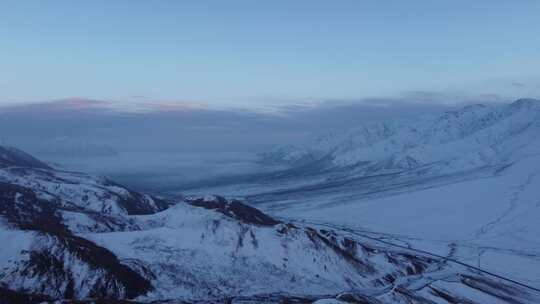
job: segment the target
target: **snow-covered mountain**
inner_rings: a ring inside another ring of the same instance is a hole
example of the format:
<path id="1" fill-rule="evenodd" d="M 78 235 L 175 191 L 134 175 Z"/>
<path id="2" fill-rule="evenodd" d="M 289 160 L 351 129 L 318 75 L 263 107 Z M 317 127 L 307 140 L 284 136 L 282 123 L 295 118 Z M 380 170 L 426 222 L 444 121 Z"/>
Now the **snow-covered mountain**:
<path id="1" fill-rule="evenodd" d="M 170 300 L 174 301 L 255 302 L 276 303 L 284 301 L 302 303 L 317 301 L 346 303 L 536 303 L 540 302 L 540 294 L 530 288 L 452 261 L 452 256 L 436 256 L 405 247 L 394 246 L 376 238 L 351 231 L 318 227 L 274 219 L 241 201 L 212 196 L 189 198 L 171 202 L 138 193 L 106 180 L 79 173 L 55 170 L 39 162 L 28 162 L 28 157 L 16 158 L 21 152 L 4 147 L 6 161 L 0 169 L 0 242 L 3 246 L 0 252 L 0 302 L 38 303 L 60 299 L 86 299 L 90 298 L 133 299 L 143 302 Z"/>
<path id="2" fill-rule="evenodd" d="M 329 160 L 332 165 L 340 168 L 353 167 L 366 173 L 373 172 L 392 172 L 434 165 L 446 172 L 457 171 L 511 161 L 512 154 L 527 144 L 534 144 L 540 129 L 540 101 L 532 99 L 520 99 L 507 106 L 496 106 L 474 105 L 440 115 L 432 115 L 403 120 L 369 123 L 347 131 L 330 133 L 319 137 L 311 143 L 300 147 L 288 146 L 278 147 L 271 152 L 262 155 L 263 159 L 274 162 L 281 161 L 288 164 L 305 165 L 307 158 L 316 161 Z"/>
<path id="3" fill-rule="evenodd" d="M 242 179 L 241 183 L 184 191 L 193 194 L 210 191 L 247 198 L 250 203 L 266 212 L 283 218 L 302 219 L 312 223 L 323 223 L 355 230 L 376 232 L 410 245 L 445 254 L 452 252 L 461 259 L 508 277 L 540 287 L 540 245 L 538 238 L 540 231 L 540 100 L 522 99 L 506 105 L 471 105 L 455 111 L 438 114 L 384 122 L 368 123 L 344 132 L 331 132 L 306 145 L 296 148 L 289 145 L 265 154 L 262 158 L 275 163 L 280 160 L 291 167 L 282 171 Z"/>

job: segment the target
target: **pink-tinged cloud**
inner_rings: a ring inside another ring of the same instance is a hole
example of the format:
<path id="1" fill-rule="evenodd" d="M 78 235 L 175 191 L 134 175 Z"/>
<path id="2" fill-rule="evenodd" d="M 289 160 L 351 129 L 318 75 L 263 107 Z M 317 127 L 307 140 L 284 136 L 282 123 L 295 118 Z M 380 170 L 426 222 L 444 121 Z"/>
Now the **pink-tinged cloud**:
<path id="1" fill-rule="evenodd" d="M 9 112 L 33 111 L 54 113 L 69 112 L 91 112 L 144 113 L 150 113 L 154 112 L 163 113 L 182 112 L 204 110 L 208 109 L 206 104 L 188 101 L 174 100 L 169 100 L 123 101 L 112 101 L 91 99 L 79 97 L 67 98 L 44 102 L 21 104 L 13 104 L 0 108 L 0 111 Z"/>
<path id="2" fill-rule="evenodd" d="M 112 107 L 112 103 L 108 101 L 89 99 L 78 97 L 72 97 L 70 98 L 62 99 L 47 103 L 41 104 L 45 106 L 50 110 L 56 110 L 60 111 L 67 110 L 76 110 L 107 109 Z"/>
<path id="3" fill-rule="evenodd" d="M 0 108 L 0 111 L 5 112 L 23 112 L 27 111 L 36 112 L 66 112 L 89 111 L 101 111 L 108 110 L 113 108 L 113 103 L 106 101 L 75 97 L 71 98 L 68 98 L 45 102 L 14 104 L 6 105 Z"/>

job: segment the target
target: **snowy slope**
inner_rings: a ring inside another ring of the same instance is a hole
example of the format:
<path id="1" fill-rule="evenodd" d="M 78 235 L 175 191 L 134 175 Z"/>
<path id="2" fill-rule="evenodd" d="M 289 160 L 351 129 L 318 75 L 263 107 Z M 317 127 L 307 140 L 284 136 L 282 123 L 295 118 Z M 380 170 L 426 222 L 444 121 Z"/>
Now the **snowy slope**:
<path id="1" fill-rule="evenodd" d="M 116 297 L 114 298 L 133 297 L 150 289 L 150 283 L 136 272 L 120 263 L 116 257 L 108 250 L 73 234 L 64 226 L 55 201 L 41 199 L 30 189 L 11 184 L 0 183 L 0 241 L 3 245 L 0 262 L 0 285 L 10 290 L 40 295 L 44 294 L 53 298 Z"/>
<path id="2" fill-rule="evenodd" d="M 319 159 L 330 159 L 333 166 L 340 167 L 349 167 L 356 166 L 362 168 L 365 172 L 374 171 L 411 169 L 431 164 L 444 163 L 445 173 L 502 162 L 517 148 L 516 143 L 526 144 L 540 129 L 540 101 L 529 99 L 523 99 L 506 106 L 492 106 L 476 105 L 438 115 L 425 116 L 412 119 L 367 124 L 345 132 L 328 134 L 303 147 L 276 148 L 276 154 L 268 153 L 263 156 L 275 160 L 280 159 L 288 163 L 296 159 L 303 159 L 304 155 L 319 155 Z"/>
<path id="3" fill-rule="evenodd" d="M 100 212 L 110 214 L 133 214 L 150 213 L 165 208 L 164 203 L 154 199 L 150 196 L 137 193 L 108 180 L 81 173 L 58 170 L 12 166 L 0 170 L 0 182 L 8 183 L 21 186 L 32 189 L 37 193 L 39 197 L 50 199 L 57 199 L 59 204 L 67 208 L 81 208 L 91 211 Z"/>
<path id="4" fill-rule="evenodd" d="M 525 159 L 491 177 L 476 179 L 414 191 L 371 198 L 367 197 L 336 205 L 327 203 L 323 206 L 290 203 L 288 208 L 275 213 L 292 218 L 301 218 L 311 221 L 333 223 L 362 230 L 382 232 L 396 236 L 441 242 L 460 246 L 462 258 L 485 269 L 528 283 L 534 286 L 540 286 L 540 244 L 538 236 L 540 235 L 540 195 L 540 156 Z M 320 197 L 318 202 L 325 202 L 333 197 Z M 431 244 L 426 244 L 429 249 Z"/>
<path id="5" fill-rule="evenodd" d="M 0 186 L 0 241 L 6 248 L 0 252 L 0 299 L 23 299 L 27 302 L 41 302 L 45 299 L 86 299 L 90 298 L 131 299 L 146 302 L 169 300 L 228 302 L 232 301 L 278 303 L 285 301 L 311 302 L 322 298 L 369 303 L 443 303 L 456 298 L 465 303 L 539 303 L 540 293 L 519 284 L 481 272 L 474 268 L 449 261 L 446 256 L 435 256 L 404 247 L 396 247 L 368 236 L 343 230 L 291 223 L 275 219 L 240 201 L 214 196 L 186 198 L 173 204 L 152 199 L 114 184 L 83 174 L 23 166 L 16 164 L 0 169 L 2 179 Z"/>
<path id="6" fill-rule="evenodd" d="M 377 232 L 429 250 L 437 248 L 442 254 L 454 249 L 457 256 L 483 268 L 540 287 L 540 248 L 538 243 L 540 210 L 540 100 L 522 99 L 507 105 L 490 106 L 474 105 L 456 111 L 404 120 L 367 124 L 349 131 L 323 136 L 311 144 L 295 150 L 289 146 L 277 154 L 289 164 L 291 159 L 302 159 L 301 154 L 319 155 L 319 159 L 308 164 L 301 160 L 288 170 L 268 175 L 253 182 L 207 189 L 196 189 L 190 192 L 212 192 L 245 197 L 254 205 L 276 216 L 318 223 L 325 223 L 365 231 Z M 291 157 L 282 154 L 289 150 Z"/>

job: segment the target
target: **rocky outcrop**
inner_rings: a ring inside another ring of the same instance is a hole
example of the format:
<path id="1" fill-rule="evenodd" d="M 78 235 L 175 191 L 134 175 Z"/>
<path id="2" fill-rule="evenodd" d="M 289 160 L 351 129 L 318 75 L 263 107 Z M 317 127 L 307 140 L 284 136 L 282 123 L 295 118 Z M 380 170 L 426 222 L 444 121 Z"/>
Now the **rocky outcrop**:
<path id="1" fill-rule="evenodd" d="M 273 226 L 280 223 L 280 221 L 276 220 L 257 209 L 243 203 L 237 199 L 228 200 L 220 196 L 213 195 L 197 198 L 185 198 L 184 200 L 192 206 L 201 207 L 206 209 L 213 210 L 244 223 L 265 226 Z"/>

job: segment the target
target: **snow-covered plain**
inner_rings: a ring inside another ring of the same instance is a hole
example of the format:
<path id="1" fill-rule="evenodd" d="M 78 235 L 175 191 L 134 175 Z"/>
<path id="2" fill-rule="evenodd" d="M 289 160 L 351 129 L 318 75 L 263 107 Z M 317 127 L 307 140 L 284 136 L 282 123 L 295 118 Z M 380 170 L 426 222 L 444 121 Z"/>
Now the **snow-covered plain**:
<path id="1" fill-rule="evenodd" d="M 454 244 L 463 249 L 458 251 L 459 258 L 487 270 L 540 287 L 540 198 L 538 193 L 540 188 L 540 157 L 532 157 L 501 172 L 496 176 L 455 183 L 448 185 L 372 199 L 360 200 L 352 203 L 323 208 L 292 208 L 276 213 L 293 218 L 301 218 L 318 222 L 333 223 L 362 230 L 364 229 L 391 234 L 397 237 L 414 238 L 430 241 Z M 433 250 L 429 244 L 417 243 L 415 247 Z"/>

